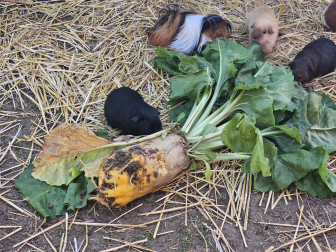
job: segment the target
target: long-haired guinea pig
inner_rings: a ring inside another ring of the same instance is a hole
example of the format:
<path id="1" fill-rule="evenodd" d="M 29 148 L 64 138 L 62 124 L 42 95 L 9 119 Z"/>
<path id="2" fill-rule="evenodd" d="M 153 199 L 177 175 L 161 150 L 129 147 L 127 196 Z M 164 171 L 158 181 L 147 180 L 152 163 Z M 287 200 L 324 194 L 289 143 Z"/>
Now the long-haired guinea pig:
<path id="1" fill-rule="evenodd" d="M 331 31 L 336 32 L 336 1 L 333 1 L 327 6 L 323 12 L 323 21 L 324 25 L 328 27 Z"/>
<path id="2" fill-rule="evenodd" d="M 336 67 L 336 46 L 333 41 L 322 37 L 306 45 L 296 56 L 293 61 L 289 63 L 290 68 L 292 71 L 294 76 L 294 80 L 299 81 L 304 84 L 319 76 L 322 76 L 334 71 Z"/>
<path id="3" fill-rule="evenodd" d="M 144 101 L 140 94 L 130 88 L 126 87 L 122 87 L 112 91 L 108 96 L 105 102 L 104 110 L 107 122 L 111 127 L 120 129 L 124 135 L 148 135 L 156 132 L 162 130 L 162 125 L 159 116 L 158 110 L 144 102 Z"/>
<path id="4" fill-rule="evenodd" d="M 198 52 L 201 52 L 202 48 L 209 42 L 213 42 L 216 38 L 223 39 L 228 39 L 231 34 L 231 25 L 228 21 L 217 15 L 201 15 L 189 10 L 180 10 L 174 5 L 170 5 L 166 9 L 161 11 L 162 15 L 157 21 L 154 27 L 150 28 L 148 31 L 149 45 L 165 47 L 169 46 L 174 49 L 182 52 L 186 54 L 191 54 L 196 47 Z"/>
<path id="5" fill-rule="evenodd" d="M 266 6 L 262 6 L 255 9 L 248 14 L 246 24 L 249 34 L 249 38 L 250 42 L 256 42 L 260 44 L 264 52 L 265 52 L 267 56 L 275 44 L 278 36 L 278 23 L 276 18 L 273 12 L 273 10 Z"/>

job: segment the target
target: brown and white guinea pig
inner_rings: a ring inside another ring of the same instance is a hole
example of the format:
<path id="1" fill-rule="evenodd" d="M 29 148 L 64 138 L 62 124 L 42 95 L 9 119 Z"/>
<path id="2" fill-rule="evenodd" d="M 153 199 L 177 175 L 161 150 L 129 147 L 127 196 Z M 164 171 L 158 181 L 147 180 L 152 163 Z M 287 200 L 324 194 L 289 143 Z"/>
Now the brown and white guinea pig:
<path id="1" fill-rule="evenodd" d="M 323 12 L 323 21 L 324 25 L 328 27 L 331 31 L 336 32 L 336 1 L 333 1 L 327 6 Z"/>
<path id="2" fill-rule="evenodd" d="M 120 87 L 122 88 L 115 89 L 109 94 L 105 102 L 104 109 L 107 122 L 111 127 L 120 129 L 124 135 L 148 135 L 156 132 L 162 130 L 162 124 L 160 120 L 158 110 L 144 102 L 144 101 L 140 94 L 130 88 L 126 87 Z"/>
<path id="3" fill-rule="evenodd" d="M 268 55 L 271 50 L 275 44 L 278 36 L 278 22 L 274 14 L 272 9 L 266 6 L 261 6 L 248 13 L 247 18 L 246 24 L 249 34 L 249 38 L 250 42 L 258 42 L 261 46 L 263 51 Z"/>
<path id="4" fill-rule="evenodd" d="M 230 22 L 217 15 L 203 15 L 197 14 L 190 10 L 179 10 L 176 6 L 172 5 L 167 7 L 167 9 L 163 10 L 163 14 L 157 21 L 154 27 L 150 28 L 148 31 L 149 45 L 165 47 L 169 46 L 174 49 L 182 52 L 186 54 L 191 54 L 195 48 L 199 53 L 208 42 L 213 42 L 216 38 L 223 39 L 228 39 L 231 34 L 231 26 Z"/>
<path id="5" fill-rule="evenodd" d="M 333 41 L 322 37 L 308 44 L 299 52 L 291 63 L 289 63 L 290 68 L 292 71 L 294 76 L 294 80 L 299 81 L 304 84 L 319 76 L 322 76 L 334 71 L 336 67 L 336 46 Z"/>

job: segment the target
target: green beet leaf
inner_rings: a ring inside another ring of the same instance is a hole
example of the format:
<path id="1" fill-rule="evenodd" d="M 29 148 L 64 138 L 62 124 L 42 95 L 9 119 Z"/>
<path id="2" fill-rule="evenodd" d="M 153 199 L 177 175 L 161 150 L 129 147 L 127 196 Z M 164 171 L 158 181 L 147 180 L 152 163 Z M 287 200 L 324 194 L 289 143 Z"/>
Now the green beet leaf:
<path id="1" fill-rule="evenodd" d="M 91 179 L 86 177 L 83 174 L 77 178 L 73 182 L 69 184 L 68 188 L 63 205 L 67 205 L 67 210 L 69 210 L 73 211 L 78 208 L 81 208 L 87 205 L 87 199 L 91 196 L 90 192 L 91 194 L 95 188 L 95 187 Z"/>
<path id="2" fill-rule="evenodd" d="M 329 99 L 319 94 L 315 93 L 309 93 L 305 99 L 302 102 L 289 121 L 284 124 L 290 128 L 295 128 L 299 129 L 303 144 L 305 144 L 311 149 L 319 146 L 323 146 L 327 151 L 329 153 L 336 151 L 336 110 L 332 109 L 335 107 Z"/>
<path id="3" fill-rule="evenodd" d="M 167 48 L 158 46 L 156 49 L 156 52 L 159 58 L 160 57 L 167 59 L 170 62 L 179 63 L 181 59 L 188 57 L 183 53 L 179 51 L 175 51 L 167 50 Z"/>
<path id="4" fill-rule="evenodd" d="M 273 103 L 274 110 L 280 110 L 285 109 L 285 108 L 291 100 L 293 94 L 294 94 L 295 90 L 293 80 L 294 82 L 294 78 L 290 70 L 285 69 L 281 67 L 274 67 L 273 66 L 269 84 L 264 83 L 265 89 L 269 97 L 273 99 L 274 101 L 274 105 Z"/>
<path id="5" fill-rule="evenodd" d="M 210 68 L 205 68 L 194 74 L 175 76 L 171 79 L 171 84 L 172 95 L 169 100 L 167 104 L 171 105 L 175 105 L 187 99 L 187 102 L 180 107 L 169 111 L 169 115 L 172 120 L 176 121 L 178 117 L 181 113 L 185 113 L 185 118 L 183 118 L 179 121 L 181 125 L 185 125 L 184 124 L 192 109 L 204 90 L 206 86 L 212 87 L 214 80 L 211 76 Z"/>
<path id="6" fill-rule="evenodd" d="M 301 137 L 297 128 L 290 129 L 290 128 L 285 125 L 276 125 L 263 130 L 262 131 L 262 136 L 274 140 L 277 148 L 278 148 L 278 154 L 284 154 L 292 152 L 296 150 L 300 149 L 305 146 L 305 145 L 301 143 Z"/>
<path id="7" fill-rule="evenodd" d="M 313 125 L 309 129 L 306 134 L 303 140 L 304 143 L 309 146 L 310 149 L 322 145 L 327 151 L 329 153 L 336 151 L 336 111 L 330 108 L 325 105 L 321 105 L 319 109 L 318 118 Z"/>
<path id="8" fill-rule="evenodd" d="M 191 73 L 196 73 L 201 70 L 200 69 L 198 66 L 198 62 L 197 58 L 193 57 L 188 57 L 190 58 L 185 58 L 181 59 L 179 66 L 179 70 L 184 73 L 186 74 Z"/>
<path id="9" fill-rule="evenodd" d="M 190 100 L 186 102 L 180 107 L 169 111 L 168 112 L 170 119 L 176 122 L 179 122 L 182 127 L 185 123 L 194 105 L 194 101 Z M 183 117 L 181 116 L 184 115 Z"/>
<path id="10" fill-rule="evenodd" d="M 265 157 L 264 148 L 263 142 L 264 142 L 259 129 L 256 129 L 257 137 L 257 141 L 252 153 L 250 168 L 252 173 L 256 173 L 260 171 L 261 171 L 263 176 L 266 177 L 271 176 L 271 174 L 269 164 L 269 159 Z M 276 152 L 275 155 L 276 157 Z"/>
<path id="11" fill-rule="evenodd" d="M 213 78 L 211 77 L 211 73 L 209 69 L 205 68 L 198 72 L 199 73 L 177 76 L 171 77 L 170 87 L 171 85 L 172 94 L 168 103 L 168 105 L 175 105 L 186 99 L 193 100 L 199 100 L 201 93 L 205 86 L 212 86 L 214 82 Z"/>
<path id="12" fill-rule="evenodd" d="M 172 63 L 167 60 L 167 59 L 159 57 L 155 57 L 152 61 L 153 66 L 156 68 L 163 69 L 168 72 L 174 75 L 183 75 L 183 74 L 179 69 L 178 64 Z"/>
<path id="13" fill-rule="evenodd" d="M 306 97 L 308 94 L 308 93 L 301 85 L 296 82 L 294 82 L 294 92 L 292 96 L 291 100 L 286 107 L 286 110 L 293 112 L 298 109 L 300 105 Z"/>
<path id="14" fill-rule="evenodd" d="M 328 168 L 327 160 L 329 160 L 329 156 L 324 148 L 323 150 L 323 161 L 318 169 L 313 171 L 309 173 L 304 177 L 296 182 L 297 188 L 301 190 L 306 191 L 313 196 L 318 196 L 319 198 L 323 198 L 327 196 L 336 196 L 336 177 Z"/>
<path id="15" fill-rule="evenodd" d="M 256 119 L 256 126 L 261 129 L 267 128 L 267 127 L 275 125 L 275 118 L 273 112 L 273 104 L 274 100 L 269 97 L 263 88 L 258 88 L 260 89 L 255 89 L 245 90 L 242 96 L 239 101 L 234 107 L 231 111 L 239 111 L 244 112 L 250 116 L 254 115 Z M 240 88 L 243 86 L 239 86 L 234 89 Z"/>
<path id="16" fill-rule="evenodd" d="M 154 67 L 157 68 L 163 69 L 168 72 L 175 75 L 182 75 L 183 73 L 179 70 L 179 66 L 180 60 L 187 57 L 186 55 L 178 51 L 169 51 L 165 48 L 161 47 L 157 47 L 156 50 L 158 57 L 155 57 L 152 62 Z"/>
<path id="17" fill-rule="evenodd" d="M 108 140 L 109 138 L 107 131 L 107 127 L 106 126 L 103 130 L 99 130 L 95 132 L 94 132 L 96 136 L 103 138 Z"/>
<path id="18" fill-rule="evenodd" d="M 336 175 L 331 172 L 328 168 L 328 166 L 327 162 L 329 159 L 330 158 L 326 150 L 324 148 L 323 151 L 324 150 L 323 155 L 324 153 L 324 159 L 320 166 L 318 170 L 318 172 L 321 178 L 324 182 L 329 188 L 332 192 L 336 192 Z"/>
<path id="19" fill-rule="evenodd" d="M 222 142 L 227 146 L 234 152 L 247 152 L 252 151 L 255 146 L 257 140 L 257 136 L 255 124 L 255 120 L 254 116 L 250 116 L 243 114 L 237 113 L 229 122 L 226 126 L 221 135 Z"/>
<path id="20" fill-rule="evenodd" d="M 198 67 L 199 69 L 203 69 L 208 67 L 211 72 L 211 73 L 213 77 L 214 79 L 216 75 L 216 74 L 215 70 L 212 64 L 205 59 L 204 57 L 198 56 L 191 56 L 196 58 L 198 63 Z"/>
<path id="21" fill-rule="evenodd" d="M 64 215 L 68 207 L 62 205 L 65 198 L 67 191 L 67 187 L 63 186 L 61 187 L 57 187 L 51 186 L 44 182 L 36 179 L 31 176 L 32 171 L 34 168 L 33 164 L 30 164 L 15 182 L 15 187 L 20 190 L 22 194 L 25 198 L 29 198 L 28 203 L 38 212 L 44 217 L 50 217 L 51 219 L 55 219 L 57 215 Z"/>
<path id="22" fill-rule="evenodd" d="M 294 84 L 293 82 L 294 78 L 290 70 L 275 66 L 268 62 L 255 61 L 252 59 L 244 65 L 239 71 L 235 80 L 235 86 L 252 86 L 257 84 L 263 86 L 268 97 L 274 100 L 274 105 L 273 103 L 274 110 L 283 110 L 288 104 L 291 100 L 292 96 L 295 91 Z"/>
<path id="23" fill-rule="evenodd" d="M 272 177 L 266 177 L 262 176 L 262 172 L 260 172 L 254 175 L 254 183 L 253 185 L 255 190 L 257 190 L 263 192 L 273 191 L 275 192 L 279 191 L 279 189 L 275 183 L 273 182 Z M 245 166 L 247 159 L 244 164 Z"/>
<path id="24" fill-rule="evenodd" d="M 315 197 L 324 198 L 328 196 L 335 196 L 336 194 L 336 193 L 331 191 L 328 186 L 324 183 L 319 174 L 317 170 L 308 173 L 306 176 L 299 180 L 295 183 L 298 189 L 302 191 L 305 191 L 310 195 Z"/>
<path id="25" fill-rule="evenodd" d="M 25 198 L 29 198 L 28 203 L 38 212 L 44 217 L 49 217 L 54 220 L 59 215 L 64 215 L 66 211 L 72 211 L 78 208 L 81 208 L 87 205 L 87 200 L 91 195 L 90 193 L 94 191 L 94 186 L 90 178 L 85 177 L 83 173 L 78 177 L 76 178 L 76 182 L 69 183 L 69 186 L 51 186 L 44 182 L 36 179 L 31 176 L 32 171 L 35 167 L 31 163 L 15 182 L 15 187 L 20 190 L 22 194 Z"/>
<path id="26" fill-rule="evenodd" d="M 216 153 L 212 151 L 209 149 L 203 149 L 199 151 L 203 153 L 206 155 L 210 162 L 213 162 L 216 158 L 217 157 Z"/>
<path id="27" fill-rule="evenodd" d="M 211 63 L 214 68 L 216 75 L 217 85 L 220 86 L 229 78 L 231 77 L 232 71 L 228 71 L 232 63 L 234 64 L 236 69 L 241 67 L 240 66 L 248 61 L 252 56 L 251 52 L 247 50 L 242 46 L 234 43 L 228 40 L 223 40 L 217 39 L 212 43 L 208 44 L 202 52 L 203 57 L 209 62 Z"/>
<path id="28" fill-rule="evenodd" d="M 279 155 L 276 160 L 272 173 L 272 177 L 274 182 L 280 190 L 284 189 L 292 183 L 302 178 L 307 175 L 310 171 L 318 169 L 324 161 L 324 151 L 323 147 L 317 147 L 310 151 L 302 150 L 297 150 L 291 153 L 287 154 Z"/>
<path id="29" fill-rule="evenodd" d="M 248 158 L 244 163 L 242 167 L 243 172 L 256 174 L 260 172 L 262 173 L 264 177 L 268 177 L 271 176 L 271 171 L 274 165 L 276 159 L 277 153 L 277 149 L 273 143 L 264 138 L 261 138 L 261 133 L 259 133 L 257 128 L 257 141 L 252 153 L 252 157 Z"/>

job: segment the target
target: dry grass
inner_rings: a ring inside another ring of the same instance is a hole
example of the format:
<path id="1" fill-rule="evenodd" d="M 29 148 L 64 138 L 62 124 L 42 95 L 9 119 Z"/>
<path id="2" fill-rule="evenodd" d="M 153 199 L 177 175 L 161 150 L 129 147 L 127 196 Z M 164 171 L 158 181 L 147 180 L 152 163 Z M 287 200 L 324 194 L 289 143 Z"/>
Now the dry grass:
<path id="1" fill-rule="evenodd" d="M 9 159 L 15 160 L 15 164 L 1 171 L 0 189 L 4 189 L 8 183 L 22 172 L 33 156 L 33 151 L 40 149 L 47 133 L 60 123 L 81 123 L 93 130 L 104 129 L 106 123 L 103 113 L 103 105 L 107 95 L 112 89 L 122 86 L 128 86 L 139 92 L 149 104 L 159 109 L 164 128 L 172 125 L 167 113 L 170 108 L 164 104 L 170 95 L 169 76 L 166 72 L 150 68 L 151 61 L 155 56 L 154 48 L 147 45 L 146 29 L 153 25 L 161 8 L 165 7 L 168 1 L 123 1 L 113 0 L 93 1 L 76 0 L 59 3 L 35 3 L 32 7 L 5 3 L 0 3 L 0 108 L 11 105 L 15 108 L 29 111 L 26 101 L 34 103 L 39 112 L 29 135 L 18 138 L 21 128 L 18 121 L 21 116 L 34 113 L 0 109 L 0 136 L 17 127 L 17 133 L 8 144 L 0 146 L 0 166 Z M 217 245 L 227 251 L 233 250 L 222 232 L 225 223 L 234 223 L 240 231 L 242 242 L 245 242 L 243 231 L 249 228 L 248 217 L 252 180 L 251 175 L 238 172 L 239 162 L 221 162 L 212 166 L 214 176 L 207 182 L 199 175 L 203 172 L 185 172 L 164 189 L 168 196 L 159 200 L 161 204 L 154 214 L 160 214 L 155 233 L 157 234 L 166 204 L 179 199 L 180 207 L 174 210 L 197 208 L 204 217 L 212 223 L 210 230 Z M 218 14 L 231 21 L 233 30 L 231 40 L 244 46 L 248 44 L 248 36 L 245 29 L 245 14 L 257 6 L 267 4 L 272 7 L 278 19 L 281 36 L 270 54 L 269 59 L 275 65 L 286 66 L 305 45 L 322 35 L 336 42 L 336 34 L 328 32 L 321 22 L 321 14 L 327 3 L 326 1 L 259 1 L 256 6 L 253 1 L 203 1 L 170 1 L 200 13 L 209 13 Z M 309 85 L 319 92 L 326 93 L 336 101 L 335 86 L 336 72 L 315 80 Z M 335 228 L 335 222 L 324 228 L 314 225 L 297 235 L 297 229 L 291 233 L 292 240 L 289 245 Z M 23 141 L 31 143 L 28 157 L 24 159 L 15 155 L 11 149 L 14 144 Z M 266 206 L 265 212 L 274 207 L 280 202 L 274 198 L 274 193 L 269 192 L 260 203 Z M 228 206 L 219 206 L 216 199 L 210 198 L 211 192 L 216 195 L 227 194 L 230 200 Z M 282 203 L 291 199 L 290 191 L 285 190 L 281 195 Z M 333 171 L 335 160 L 334 155 L 329 165 Z M 118 131 L 109 131 L 111 137 L 117 136 Z M 321 250 L 316 242 L 309 244 Z M 303 225 L 306 220 L 300 215 L 300 220 Z M 120 242 L 127 244 L 120 247 L 132 246 L 124 241 Z M 222 221 L 220 227 L 214 219 Z M 187 190 L 197 192 L 190 195 Z M 134 247 L 142 247 L 133 242 Z M 295 197 L 301 196 L 294 192 Z M 190 224 L 186 217 L 186 224 Z"/>

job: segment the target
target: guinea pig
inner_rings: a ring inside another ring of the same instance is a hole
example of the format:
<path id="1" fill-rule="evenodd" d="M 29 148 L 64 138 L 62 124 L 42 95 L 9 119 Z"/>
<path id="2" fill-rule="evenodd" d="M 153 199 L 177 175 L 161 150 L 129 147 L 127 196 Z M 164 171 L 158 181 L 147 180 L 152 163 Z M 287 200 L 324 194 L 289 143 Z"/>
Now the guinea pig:
<path id="1" fill-rule="evenodd" d="M 331 31 L 336 32 L 336 1 L 333 1 L 327 6 L 323 12 L 323 21 L 324 25 L 328 27 Z"/>
<path id="2" fill-rule="evenodd" d="M 336 67 L 336 46 L 333 41 L 322 37 L 306 45 L 295 57 L 293 61 L 289 63 L 290 68 L 292 71 L 294 76 L 294 80 L 299 81 L 304 84 L 319 76 L 322 76 L 334 71 Z"/>
<path id="3" fill-rule="evenodd" d="M 265 52 L 267 56 L 275 44 L 278 36 L 278 22 L 273 12 L 273 10 L 266 6 L 262 6 L 255 9 L 248 14 L 246 22 L 247 29 L 249 33 L 249 38 L 250 42 L 256 42 L 260 44 L 264 52 Z"/>
<path id="4" fill-rule="evenodd" d="M 228 39 L 230 36 L 231 26 L 230 22 L 217 15 L 203 15 L 197 14 L 190 10 L 179 10 L 177 6 L 173 5 L 169 5 L 166 9 L 162 10 L 163 13 L 154 26 L 147 31 L 149 44 L 156 46 L 166 47 L 169 46 L 174 49 L 182 52 L 186 54 L 191 54 L 196 48 L 199 53 L 202 49 L 208 42 L 213 42 L 216 38 L 223 39 Z"/>
<path id="5" fill-rule="evenodd" d="M 156 132 L 162 130 L 162 124 L 160 120 L 158 110 L 144 102 L 144 101 L 140 94 L 130 88 L 126 87 L 120 87 L 122 88 L 115 89 L 109 94 L 105 102 L 104 108 L 107 124 L 114 128 L 117 128 L 121 130 L 123 134 L 128 135 L 133 135 L 137 136 L 142 135 L 148 135 Z"/>

